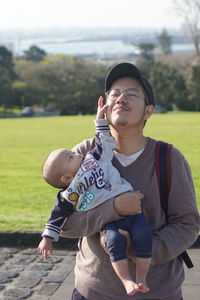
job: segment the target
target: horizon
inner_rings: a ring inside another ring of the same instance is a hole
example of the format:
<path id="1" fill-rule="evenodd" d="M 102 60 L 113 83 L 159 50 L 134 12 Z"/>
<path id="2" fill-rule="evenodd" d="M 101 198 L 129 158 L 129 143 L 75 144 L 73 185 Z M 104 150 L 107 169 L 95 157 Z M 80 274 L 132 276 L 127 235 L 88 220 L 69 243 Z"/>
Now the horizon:
<path id="1" fill-rule="evenodd" d="M 142 30 L 154 30 L 158 31 L 161 30 L 166 29 L 167 31 L 176 30 L 180 31 L 182 29 L 179 27 L 154 27 L 146 26 L 148 27 L 142 26 L 123 26 L 117 25 L 119 26 L 106 25 L 86 26 L 77 26 L 73 25 L 75 26 L 68 26 L 70 27 L 64 26 L 60 26 L 40 27 L 16 27 L 4 28 L 0 28 L 0 32 L 3 31 L 18 31 L 25 30 L 29 31 L 36 30 L 60 30 L 64 30 L 77 29 L 82 30 L 89 29 L 87 30 L 102 29 L 107 28 L 115 30 L 119 29 L 130 30 L 134 29 L 137 30 L 137 29 Z"/>

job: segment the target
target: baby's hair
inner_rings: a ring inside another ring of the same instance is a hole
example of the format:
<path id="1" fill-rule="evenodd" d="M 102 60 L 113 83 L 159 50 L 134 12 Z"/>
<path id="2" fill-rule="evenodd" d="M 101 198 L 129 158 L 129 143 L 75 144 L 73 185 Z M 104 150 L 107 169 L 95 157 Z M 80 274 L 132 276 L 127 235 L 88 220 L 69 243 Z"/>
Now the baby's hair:
<path id="1" fill-rule="evenodd" d="M 42 165 L 42 166 L 41 170 L 43 179 L 50 185 L 56 188 L 61 189 L 67 187 L 62 183 L 61 179 L 61 175 L 58 170 L 58 168 L 53 167 L 53 163 L 56 163 L 54 162 L 50 162 L 50 157 L 53 153 L 54 152 L 58 150 L 58 149 L 51 151 L 47 156 L 44 161 Z"/>

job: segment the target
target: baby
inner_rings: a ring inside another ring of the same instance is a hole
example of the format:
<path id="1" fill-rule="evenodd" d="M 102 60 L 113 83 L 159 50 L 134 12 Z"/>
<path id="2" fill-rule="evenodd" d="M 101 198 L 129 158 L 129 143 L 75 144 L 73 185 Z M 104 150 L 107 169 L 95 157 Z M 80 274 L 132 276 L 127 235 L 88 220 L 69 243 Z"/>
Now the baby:
<path id="1" fill-rule="evenodd" d="M 53 252 L 52 242 L 58 240 L 62 226 L 73 212 L 74 209 L 83 212 L 93 208 L 110 199 L 117 196 L 124 197 L 130 197 L 134 200 L 139 200 L 143 198 L 143 194 L 138 191 L 134 191 L 131 185 L 120 175 L 118 171 L 112 164 L 113 150 L 116 146 L 114 138 L 110 135 L 108 121 L 103 118 L 107 109 L 107 105 L 103 105 L 103 98 L 99 97 L 97 116 L 95 121 L 96 129 L 96 134 L 95 147 L 84 156 L 64 148 L 58 149 L 50 153 L 43 166 L 43 177 L 50 185 L 62 189 L 57 195 L 58 203 L 54 209 L 42 235 L 43 238 L 38 247 L 38 249 L 45 259 Z M 133 216 L 127 216 L 115 222 L 109 224 L 103 228 L 104 238 L 113 269 L 121 280 L 125 288 L 128 295 L 132 295 L 139 291 L 148 293 L 149 289 L 146 282 L 146 278 L 151 261 L 152 247 L 152 234 L 143 212 Z M 128 231 L 134 244 L 136 269 L 136 282 L 133 281 L 129 272 L 128 261 L 126 254 L 127 241 L 125 236 L 121 234 L 120 229 Z"/>

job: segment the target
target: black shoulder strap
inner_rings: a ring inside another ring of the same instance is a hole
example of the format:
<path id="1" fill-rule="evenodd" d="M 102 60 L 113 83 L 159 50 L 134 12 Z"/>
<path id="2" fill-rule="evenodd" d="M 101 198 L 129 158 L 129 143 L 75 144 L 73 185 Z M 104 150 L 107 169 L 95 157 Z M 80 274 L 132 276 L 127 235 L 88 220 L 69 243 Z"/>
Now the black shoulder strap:
<path id="1" fill-rule="evenodd" d="M 160 196 L 161 206 L 167 215 L 168 205 L 168 196 L 170 191 L 171 183 L 171 168 L 170 157 L 172 145 L 161 141 L 158 141 L 156 145 L 156 156 L 155 165 L 158 181 L 160 193 Z"/>
<path id="2" fill-rule="evenodd" d="M 155 167 L 159 186 L 160 194 L 161 207 L 162 207 L 166 215 L 167 215 L 168 205 L 168 196 L 170 191 L 171 181 L 171 163 L 170 158 L 172 145 L 161 141 L 158 141 L 156 145 L 155 160 Z M 185 250 L 180 256 L 183 260 L 188 268 L 192 268 L 193 264 L 187 252 Z"/>

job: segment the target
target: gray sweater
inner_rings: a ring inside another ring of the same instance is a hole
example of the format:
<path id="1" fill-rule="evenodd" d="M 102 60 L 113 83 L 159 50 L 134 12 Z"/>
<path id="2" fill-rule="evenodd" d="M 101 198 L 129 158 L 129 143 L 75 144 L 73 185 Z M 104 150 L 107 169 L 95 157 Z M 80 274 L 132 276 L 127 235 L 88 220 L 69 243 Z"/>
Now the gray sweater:
<path id="1" fill-rule="evenodd" d="M 152 263 L 147 278 L 147 283 L 150 288 L 150 292 L 143 294 L 138 293 L 133 296 L 128 297 L 119 279 L 112 269 L 109 257 L 104 251 L 100 245 L 99 240 L 99 233 L 104 226 L 108 223 L 120 219 L 113 206 L 113 198 L 107 201 L 93 209 L 83 213 L 76 211 L 70 216 L 63 228 L 62 236 L 69 237 L 83 237 L 79 246 L 79 251 L 77 255 L 75 271 L 75 285 L 79 292 L 87 298 L 91 300 L 159 299 L 165 298 L 174 299 L 173 295 L 179 290 L 184 278 L 184 273 L 183 264 L 177 256 L 193 244 L 197 238 L 200 226 L 200 220 L 195 198 L 195 194 L 190 169 L 187 162 L 181 153 L 175 148 L 172 149 L 171 158 L 172 176 L 171 181 L 171 188 L 168 201 L 168 221 L 161 207 L 159 195 L 159 190 L 156 173 L 154 166 L 156 141 L 148 137 L 148 142 L 142 154 L 129 166 L 123 167 L 115 157 L 113 159 L 113 164 L 127 181 L 133 185 L 135 190 L 140 190 L 144 195 L 142 202 L 143 210 L 149 223 L 153 231 L 153 252 Z M 94 146 L 94 140 L 87 140 L 73 148 L 76 151 L 85 154 Z M 130 269 L 134 279 L 135 273 L 135 264 L 130 261 Z M 130 249 L 129 256 L 133 256 L 133 249 Z"/>

